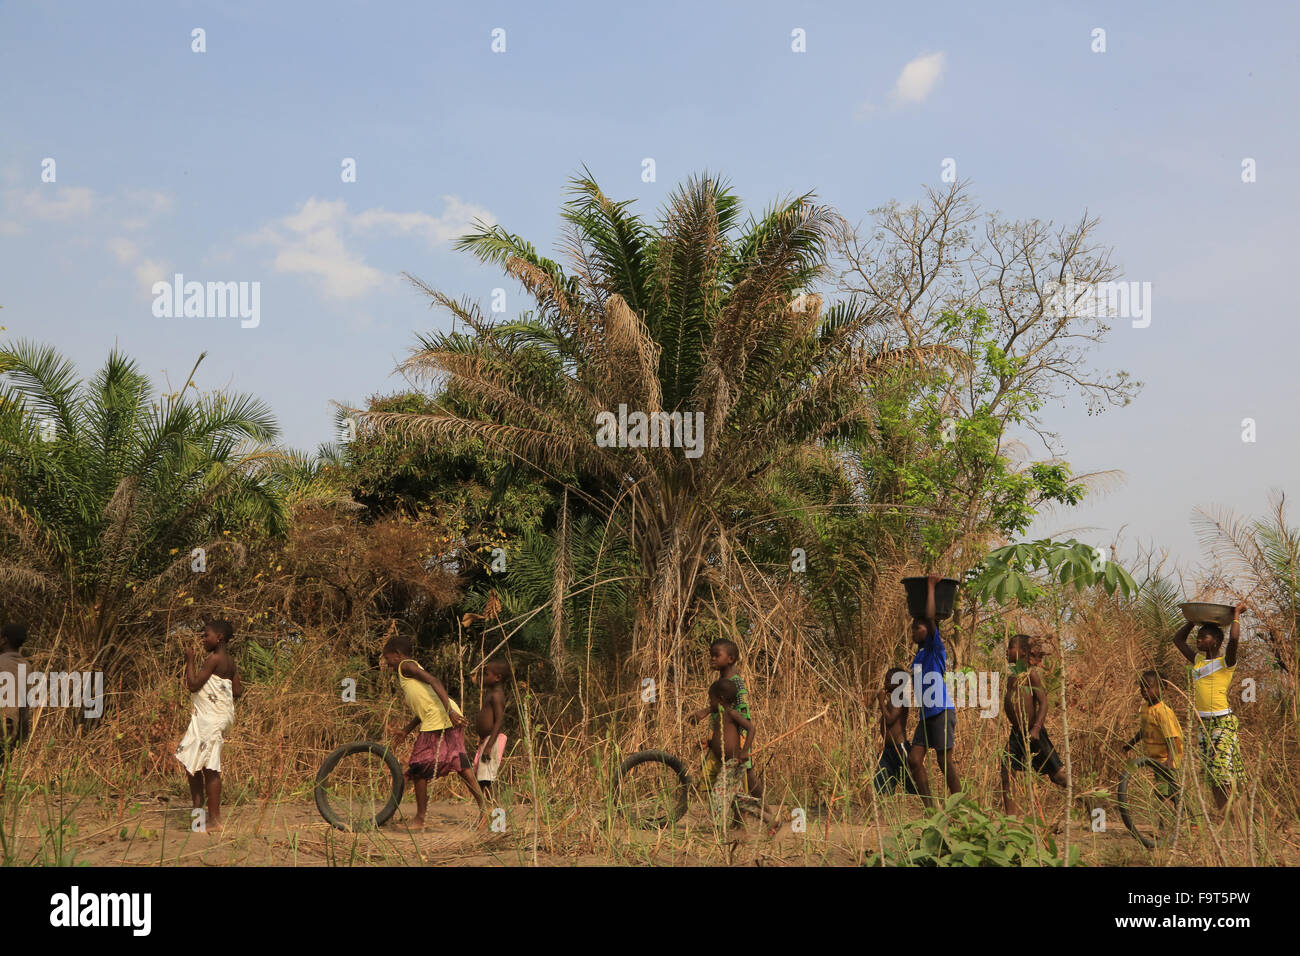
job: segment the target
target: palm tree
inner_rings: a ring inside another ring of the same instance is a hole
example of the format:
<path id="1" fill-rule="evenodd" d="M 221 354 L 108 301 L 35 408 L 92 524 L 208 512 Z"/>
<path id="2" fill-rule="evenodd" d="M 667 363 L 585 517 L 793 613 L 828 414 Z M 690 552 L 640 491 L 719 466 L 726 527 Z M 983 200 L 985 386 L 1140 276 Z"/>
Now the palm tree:
<path id="1" fill-rule="evenodd" d="M 115 350 L 91 381 L 79 380 L 75 368 L 52 348 L 21 341 L 0 349 L 0 581 L 48 606 L 66 605 L 75 632 L 88 640 L 87 651 L 107 663 L 118 643 L 117 626 L 163 586 L 191 570 L 191 549 L 216 546 L 227 533 L 253 528 L 276 534 L 285 527 L 285 510 L 269 476 L 267 447 L 279 430 L 265 404 L 244 394 L 198 393 L 193 378 L 202 356 L 180 390 L 160 396 L 134 363 Z"/>
<path id="2" fill-rule="evenodd" d="M 612 517 L 635 544 L 639 579 L 631 648 L 643 675 L 655 673 L 682 649 L 683 629 L 701 578 L 731 517 L 723 502 L 751 489 L 758 495 L 765 477 L 800 448 L 846 436 L 860 426 L 868 411 L 863 383 L 877 368 L 903 358 L 900 353 L 867 352 L 859 346 L 864 329 L 878 318 L 850 299 L 822 311 L 820 296 L 802 294 L 822 276 L 837 216 L 804 194 L 742 223 L 741 202 L 725 185 L 705 174 L 674 190 L 657 222 L 648 222 L 606 196 L 588 174 L 573 180 L 570 200 L 563 209 L 568 270 L 499 226 L 479 225 L 457 245 L 519 280 L 536 306 L 515 320 L 492 320 L 469 300 L 456 301 L 418 280 L 412 280 L 469 331 L 425 334 L 401 370 L 467 398 L 470 416 L 444 405 L 432 414 L 371 414 L 370 422 L 437 439 L 477 437 L 566 484 L 575 503 Z M 622 406 L 652 416 L 660 412 L 703 415 L 699 448 L 665 447 L 604 447 L 596 441 L 600 417 Z"/>

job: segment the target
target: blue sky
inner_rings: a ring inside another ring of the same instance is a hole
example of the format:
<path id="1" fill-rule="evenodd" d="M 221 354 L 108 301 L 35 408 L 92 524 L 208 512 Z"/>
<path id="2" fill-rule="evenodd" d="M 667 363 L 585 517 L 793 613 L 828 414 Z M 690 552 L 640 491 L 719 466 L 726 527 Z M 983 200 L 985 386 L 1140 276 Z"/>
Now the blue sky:
<path id="1" fill-rule="evenodd" d="M 677 181 L 704 169 L 724 174 L 753 207 L 811 188 L 854 221 L 888 200 L 917 201 L 950 156 L 982 205 L 1013 217 L 1072 221 L 1089 210 L 1128 279 L 1153 283 L 1152 326 L 1136 330 L 1119 320 L 1096 364 L 1127 369 L 1148 384 L 1133 406 L 1089 418 L 1080 406 L 1053 407 L 1047 416 L 1075 470 L 1122 469 L 1126 483 L 1074 512 L 1044 520 L 1034 531 L 1072 530 L 1106 544 L 1122 526 L 1127 540 L 1163 544 L 1189 564 L 1200 554 L 1188 518 L 1198 504 L 1262 512 L 1269 488 L 1299 494 L 1294 356 L 1300 343 L 1290 286 L 1300 207 L 1297 12 L 1292 4 L 1181 4 L 1165 12 L 1116 3 L 931 4 L 912 9 L 855 3 L 453 4 L 339 3 L 4 3 L 0 7 L 0 299 L 5 335 L 55 343 L 89 375 L 115 343 L 155 376 L 183 377 L 200 351 L 208 352 L 200 384 L 252 392 L 272 403 L 289 444 L 309 448 L 332 437 L 332 400 L 355 403 L 403 384 L 391 373 L 418 331 L 446 321 L 398 277 L 406 270 L 457 296 L 487 297 L 507 281 L 450 249 L 450 239 L 475 216 L 489 217 L 551 250 L 567 179 L 586 164 L 607 192 L 653 212 Z M 196 280 L 261 282 L 261 325 L 244 330 L 236 319 L 156 319 L 149 286 L 178 272 Z M 942 64 L 904 81 L 911 99 L 894 94 L 909 62 Z M 1257 419 L 1258 441 L 1241 442 L 1242 418 Z M 340 181 L 342 158 L 357 160 L 357 182 Z M 1241 182 L 1242 158 L 1256 159 L 1258 181 Z M 655 159 L 657 182 L 641 182 L 642 158 Z M 806 30 L 807 53 L 791 52 L 793 29 Z M 193 28 L 206 30 L 206 53 L 191 52 Z M 1106 29 L 1107 52 L 1093 53 L 1091 31 Z M 56 160 L 57 182 L 40 181 L 44 158 Z M 505 29 L 506 52 L 492 53 L 492 29 Z"/>

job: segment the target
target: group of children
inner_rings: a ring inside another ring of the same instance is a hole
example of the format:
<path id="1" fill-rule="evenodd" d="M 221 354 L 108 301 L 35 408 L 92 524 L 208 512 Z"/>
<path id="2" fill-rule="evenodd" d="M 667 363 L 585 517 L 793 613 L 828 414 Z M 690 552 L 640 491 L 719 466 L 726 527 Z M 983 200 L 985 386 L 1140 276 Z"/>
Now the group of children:
<path id="1" fill-rule="evenodd" d="M 884 688 L 878 693 L 883 746 L 874 783 L 877 792 L 888 795 L 901 786 L 906 793 L 920 795 L 929 807 L 935 805 L 925 764 L 927 750 L 933 750 L 950 794 L 962 789 L 954 760 L 956 712 L 945 682 L 946 652 L 936 621 L 934 589 L 939 576 L 929 575 L 924 615 L 912 619 L 912 640 L 917 645 L 912 674 L 896 666 L 886 671 Z M 1236 720 L 1227 697 L 1235 667 L 1244 602 L 1236 606 L 1225 648 L 1223 628 L 1214 623 L 1199 624 L 1194 651 L 1186 641 L 1197 624 L 1187 623 L 1174 635 L 1174 645 L 1192 666 L 1193 703 L 1198 719 L 1198 747 L 1218 810 L 1225 807 L 1234 788 L 1245 781 Z M 1044 726 L 1049 707 L 1041 670 L 1042 650 L 1028 635 L 1016 634 L 1008 640 L 1006 654 L 1009 674 L 1002 704 L 1011 729 L 999 763 L 1004 811 L 1009 815 L 1018 813 L 1010 775 L 1032 769 L 1064 789 L 1068 783 L 1066 769 Z M 1163 679 L 1155 670 L 1146 670 L 1137 682 L 1143 702 L 1138 733 L 1122 747 L 1126 752 L 1139 742 L 1171 796 L 1183 753 L 1182 732 L 1177 716 L 1162 698 Z M 909 746 L 905 740 L 910 686 L 916 674 L 920 687 L 935 689 L 922 695 L 922 714 Z"/>
<path id="2" fill-rule="evenodd" d="M 468 721 L 441 681 L 415 661 L 411 639 L 399 635 L 388 639 L 381 653 L 381 666 L 396 673 L 404 700 L 414 716 L 394 741 L 401 746 L 413 731 L 417 732 L 405 775 L 413 784 L 417 811 L 408 829 L 425 828 L 429 781 L 455 773 L 481 809 L 480 828 L 487 824 L 487 802 L 505 754 L 507 739 L 503 729 L 506 706 L 505 686 L 511 675 L 510 665 L 501 659 L 487 661 L 482 668 L 483 699 L 474 726 L 480 742 L 472 762 L 467 755 L 464 734 Z M 205 831 L 220 830 L 221 758 L 224 736 L 234 721 L 234 701 L 244 693 L 229 646 L 233 631 L 228 621 L 208 622 L 201 635 L 206 657 L 196 669 L 197 648 L 187 647 L 184 683 L 192 695 L 192 718 L 175 755 L 187 774 L 194 809 L 206 807 Z M 720 676 L 709 688 L 709 706 L 689 716 L 692 723 L 710 716 L 711 732 L 705 746 L 703 779 L 715 809 L 741 823 L 740 808 L 754 809 L 762 820 L 750 752 L 755 737 L 746 688 L 737 670 L 739 654 L 734 642 L 719 639 L 710 646 L 710 665 Z"/>
<path id="3" fill-rule="evenodd" d="M 469 723 L 440 680 L 417 663 L 410 638 L 395 635 L 382 648 L 382 666 L 395 672 L 413 718 L 400 734 L 398 744 L 418 730 L 405 776 L 414 784 L 417 811 L 410 828 L 424 827 L 430 780 L 456 773 L 484 813 L 508 743 L 503 730 L 510 667 L 504 660 L 490 660 L 480 669 L 483 698 L 474 726 L 480 743 L 472 761 L 467 754 L 463 730 Z M 935 806 L 925 755 L 932 750 L 949 794 L 962 790 L 955 759 L 956 711 L 946 683 L 947 655 L 935 614 L 935 575 L 929 575 L 924 614 L 913 618 L 910 635 L 917 648 L 911 671 L 890 667 L 878 696 L 883 747 L 874 781 L 876 792 L 891 793 L 899 787 Z M 755 732 L 746 686 L 738 671 L 739 652 L 735 642 L 720 638 L 709 646 L 709 665 L 719 676 L 708 688 L 708 706 L 687 716 L 692 724 L 709 717 L 710 733 L 704 748 L 702 779 L 715 813 L 742 826 L 741 809 L 763 814 L 751 756 Z M 243 691 L 229 647 L 232 629 L 226 621 L 213 621 L 202 632 L 207 657 L 196 668 L 196 648 L 187 649 L 184 683 L 193 696 L 193 717 L 176 753 L 187 774 L 194 808 L 202 807 L 206 795 L 208 831 L 220 828 L 221 758 L 223 738 L 234 717 L 234 702 Z M 1175 635 L 1174 644 L 1192 666 L 1195 708 L 1199 722 L 1198 743 L 1218 808 L 1224 808 L 1234 787 L 1245 780 L 1236 722 L 1227 695 L 1235 668 L 1243 604 L 1236 606 L 1225 649 L 1223 629 L 1216 624 L 1200 624 L 1194 650 L 1187 642 L 1195 625 L 1186 623 Z M 1001 762 L 1001 789 L 1005 813 L 1018 813 L 1010 775 L 1031 770 L 1065 788 L 1067 772 L 1044 725 L 1049 709 L 1041 668 L 1042 650 L 1027 635 L 1017 633 L 1008 640 L 1006 655 L 1009 672 L 1003 703 L 1010 727 Z M 1182 730 L 1174 711 L 1162 699 L 1163 681 L 1157 672 L 1147 669 L 1137 681 L 1143 701 L 1139 731 L 1123 748 L 1139 744 L 1170 788 L 1183 757 Z M 911 683 L 919 677 L 921 715 L 910 741 L 906 735 Z M 6 629 L 0 651 L 0 663 L 17 651 L 23 635 Z"/>
<path id="4" fill-rule="evenodd" d="M 429 673 L 414 660 L 412 643 L 407 636 L 395 636 L 385 644 L 382 654 L 383 666 L 396 672 L 406 701 L 415 715 L 396 741 L 400 745 L 412 731 L 418 730 L 406 773 L 415 790 L 417 811 L 409 829 L 417 830 L 425 827 L 428 781 L 457 773 L 484 814 L 504 756 L 507 740 L 503 727 L 506 706 L 505 685 L 511 674 L 509 663 L 499 659 L 488 661 L 483 665 L 480 680 L 484 695 L 474 724 L 479 744 L 472 762 L 466 752 L 463 729 L 468 723 L 455 701 L 450 698 L 440 680 Z M 480 816 L 480 827 L 487 825 L 487 816 Z"/>
<path id="5" fill-rule="evenodd" d="M 399 745 L 414 731 L 418 731 L 405 776 L 412 782 L 416 798 L 416 814 L 408 828 L 418 830 L 425 826 L 429 781 L 456 773 L 481 809 L 480 828 L 487 825 L 487 801 L 499 772 L 507 742 L 503 727 L 506 707 L 505 686 L 512 673 L 505 660 L 489 660 L 482 668 L 483 699 L 474 726 L 480 742 L 472 763 L 466 753 L 464 729 L 469 723 L 442 683 L 415 661 L 411 639 L 399 635 L 388 639 L 381 653 L 381 666 L 396 672 L 405 701 L 415 716 L 396 738 Z M 196 669 L 197 647 L 187 647 L 184 683 L 192 695 L 192 718 L 175 755 L 187 774 L 194 809 L 202 809 L 206 800 L 205 832 L 220 830 L 221 758 L 224 737 L 234 720 L 234 702 L 244 692 L 229 645 L 234 631 L 229 623 L 219 619 L 205 625 L 200 638 L 207 655 Z"/>

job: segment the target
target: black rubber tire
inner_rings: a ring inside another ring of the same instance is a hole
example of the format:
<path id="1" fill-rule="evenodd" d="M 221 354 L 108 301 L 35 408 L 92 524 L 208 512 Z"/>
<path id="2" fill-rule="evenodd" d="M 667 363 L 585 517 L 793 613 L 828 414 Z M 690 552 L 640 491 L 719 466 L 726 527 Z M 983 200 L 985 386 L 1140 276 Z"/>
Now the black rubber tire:
<path id="1" fill-rule="evenodd" d="M 625 759 L 620 766 L 616 782 L 617 787 L 621 788 L 624 780 L 633 769 L 643 764 L 654 762 L 663 764 L 675 773 L 679 782 L 677 802 L 670 808 L 668 818 L 658 822 L 659 827 L 669 826 L 685 815 L 687 810 L 691 781 L 682 761 L 673 755 L 661 750 L 643 750 L 632 754 Z"/>
<path id="2" fill-rule="evenodd" d="M 323 818 L 337 829 L 348 831 L 352 829 L 330 806 L 325 786 L 328 776 L 344 757 L 358 753 L 367 752 L 382 758 L 391 773 L 392 789 L 388 802 L 375 814 L 374 827 L 380 827 L 391 818 L 399 806 L 404 790 L 404 777 L 402 767 L 395 754 L 383 744 L 370 741 L 362 741 L 341 746 L 328 755 L 316 775 L 314 794 L 316 805 Z"/>
<path id="3" fill-rule="evenodd" d="M 1159 846 L 1172 846 L 1176 839 L 1177 833 L 1176 829 L 1172 829 L 1164 840 L 1155 840 L 1140 830 L 1131 818 L 1128 803 L 1128 790 L 1131 773 L 1151 765 L 1151 761 L 1145 757 L 1139 757 L 1126 766 L 1121 773 L 1117 788 L 1117 801 L 1123 822 L 1129 831 L 1148 849 L 1153 849 Z M 1175 797 L 1175 802 L 1180 798 Z"/>

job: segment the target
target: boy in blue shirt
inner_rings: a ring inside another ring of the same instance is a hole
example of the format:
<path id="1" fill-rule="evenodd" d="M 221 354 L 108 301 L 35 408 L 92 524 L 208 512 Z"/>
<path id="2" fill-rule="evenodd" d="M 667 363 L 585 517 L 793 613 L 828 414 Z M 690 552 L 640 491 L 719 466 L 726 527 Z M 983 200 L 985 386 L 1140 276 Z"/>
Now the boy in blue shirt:
<path id="1" fill-rule="evenodd" d="M 919 696 L 921 715 L 908 755 L 908 764 L 918 792 L 930 808 L 936 807 L 925 763 L 926 749 L 933 749 L 950 794 L 962 789 L 952 754 L 955 744 L 955 709 L 946 685 L 946 651 L 936 623 L 935 587 L 941 576 L 931 573 L 927 578 L 927 593 L 924 617 L 913 617 L 911 637 L 918 648 L 913 663 L 914 696 Z"/>

